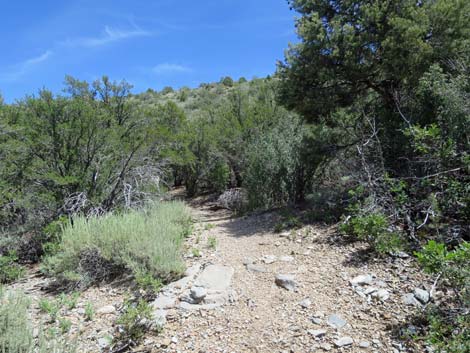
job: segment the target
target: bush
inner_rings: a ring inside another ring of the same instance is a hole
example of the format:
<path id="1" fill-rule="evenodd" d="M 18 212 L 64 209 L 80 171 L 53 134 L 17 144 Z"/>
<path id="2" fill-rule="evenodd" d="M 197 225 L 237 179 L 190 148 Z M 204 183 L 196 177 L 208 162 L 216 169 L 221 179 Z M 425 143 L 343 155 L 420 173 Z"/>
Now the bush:
<path id="1" fill-rule="evenodd" d="M 455 297 L 447 297 L 446 303 L 442 303 L 434 308 L 432 305 L 428 312 L 429 327 L 427 339 L 441 351 L 460 353 L 468 352 L 470 349 L 470 317 L 468 313 L 470 309 L 470 243 L 464 242 L 454 249 L 450 250 L 442 243 L 438 243 L 432 240 L 419 252 L 416 253 L 418 261 L 422 265 L 426 272 L 440 275 L 441 283 L 445 283 L 446 288 L 449 285 L 456 290 L 457 294 Z"/>
<path id="2" fill-rule="evenodd" d="M 153 318 L 152 313 L 152 307 L 145 301 L 141 299 L 136 303 L 127 300 L 124 304 L 125 308 L 123 314 L 119 318 L 117 322 L 121 327 L 122 334 L 119 338 L 120 342 L 130 340 L 135 343 L 138 342 L 151 327 Z"/>
<path id="3" fill-rule="evenodd" d="M 240 212 L 246 209 L 247 205 L 247 200 L 246 193 L 243 189 L 239 188 L 234 188 L 226 191 L 220 195 L 217 202 L 220 206 L 233 211 Z"/>
<path id="4" fill-rule="evenodd" d="M 28 314 L 30 303 L 26 296 L 22 294 L 11 292 L 7 293 L 0 289 L 0 351 L 7 353 L 27 353 L 31 352 L 44 353 L 71 353 L 77 351 L 74 343 L 68 342 L 63 339 L 52 337 L 40 332 L 38 341 L 34 339 L 33 329 L 30 318 Z"/>
<path id="5" fill-rule="evenodd" d="M 9 283 L 14 281 L 21 277 L 24 273 L 24 269 L 19 265 L 16 262 L 18 259 L 15 252 L 10 252 L 5 255 L 0 255 L 0 283 Z"/>
<path id="6" fill-rule="evenodd" d="M 359 239 L 369 242 L 375 250 L 381 253 L 400 250 L 402 245 L 402 241 L 400 236 L 398 233 L 390 231 L 388 221 L 385 215 L 381 213 L 372 213 L 367 215 L 356 215 L 348 218 L 345 222 L 340 225 L 340 231 L 345 234 L 357 237 Z"/>
<path id="7" fill-rule="evenodd" d="M 302 143 L 301 123 L 295 118 L 290 119 L 286 118 L 280 122 L 278 126 L 261 136 L 247 147 L 246 168 L 243 181 L 243 185 L 247 192 L 248 201 L 250 209 L 268 209 L 283 206 L 296 201 L 298 186 L 299 151 Z"/>
<path id="8" fill-rule="evenodd" d="M 180 255 L 180 246 L 190 224 L 189 212 L 182 202 L 165 202 L 157 204 L 153 204 L 145 209 L 111 214 L 100 217 L 94 217 L 87 219 L 83 217 L 77 217 L 64 229 L 60 246 L 60 250 L 56 255 L 46 258 L 43 268 L 45 272 L 66 280 L 78 281 L 81 285 L 88 285 L 94 282 L 108 279 L 114 275 L 127 271 L 135 275 L 139 273 L 148 273 L 163 280 L 167 280 L 179 276 L 185 268 Z"/>

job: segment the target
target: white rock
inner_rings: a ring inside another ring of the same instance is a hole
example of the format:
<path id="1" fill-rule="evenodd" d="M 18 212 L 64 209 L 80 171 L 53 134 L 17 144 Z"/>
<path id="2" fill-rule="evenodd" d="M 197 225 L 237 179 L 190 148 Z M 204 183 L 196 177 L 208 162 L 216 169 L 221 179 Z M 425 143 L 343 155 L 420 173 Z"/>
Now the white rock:
<path id="1" fill-rule="evenodd" d="M 217 265 L 209 265 L 197 276 L 195 281 L 194 286 L 200 287 L 204 287 L 208 290 L 226 290 L 230 286 L 232 277 L 234 272 L 233 268 L 225 266 Z"/>
<path id="2" fill-rule="evenodd" d="M 379 288 L 373 287 L 369 287 L 367 288 L 362 292 L 366 295 L 369 295 L 379 290 L 377 289 Z"/>
<path id="3" fill-rule="evenodd" d="M 105 315 L 108 314 L 112 314 L 116 312 L 116 308 L 112 305 L 109 305 L 102 307 L 97 310 L 97 314 Z"/>
<path id="4" fill-rule="evenodd" d="M 166 310 L 158 309 L 153 312 L 153 317 L 155 325 L 159 328 L 163 328 L 167 321 L 166 319 L 167 313 L 167 311 Z"/>
<path id="5" fill-rule="evenodd" d="M 97 342 L 99 347 L 102 349 L 106 348 L 107 347 L 111 344 L 111 339 L 108 337 L 100 337 L 102 338 L 98 338 Z"/>
<path id="6" fill-rule="evenodd" d="M 423 304 L 427 304 L 425 303 L 429 302 L 430 296 L 428 291 L 418 288 L 416 288 L 413 293 L 416 299 L 417 299 Z"/>
<path id="7" fill-rule="evenodd" d="M 193 299 L 195 303 L 200 303 L 207 295 L 207 290 L 203 287 L 197 287 L 193 286 L 190 290 L 190 295 L 192 299 Z"/>
<path id="8" fill-rule="evenodd" d="M 333 314 L 328 317 L 327 322 L 329 325 L 335 328 L 339 329 L 343 327 L 347 324 L 346 320 L 345 320 L 340 316 L 336 314 Z"/>
<path id="9" fill-rule="evenodd" d="M 174 307 L 176 302 L 176 298 L 171 296 L 165 295 L 160 295 L 152 302 L 151 306 L 156 309 L 168 309 Z"/>
<path id="10" fill-rule="evenodd" d="M 353 286 L 362 285 L 367 285 L 371 284 L 373 279 L 371 275 L 367 274 L 368 275 L 361 275 L 357 276 L 350 280 L 350 284 Z"/>
<path id="11" fill-rule="evenodd" d="M 318 337 L 322 337 L 322 336 L 326 335 L 327 331 L 324 329 L 318 329 L 316 330 L 308 330 L 307 332 L 311 335 L 316 338 Z"/>
<path id="12" fill-rule="evenodd" d="M 291 256 L 283 256 L 279 258 L 280 261 L 285 262 L 293 262 L 294 260 L 295 259 Z"/>
<path id="13" fill-rule="evenodd" d="M 408 293 L 402 296 L 402 302 L 406 305 L 411 305 L 416 306 L 421 305 L 415 297 L 413 293 Z"/>
<path id="14" fill-rule="evenodd" d="M 303 308 L 306 309 L 310 307 L 312 303 L 310 299 L 308 298 L 307 298 L 303 300 L 298 304 Z"/>
<path id="15" fill-rule="evenodd" d="M 267 272 L 267 269 L 264 267 L 260 265 L 252 264 L 248 264 L 247 266 L 246 264 L 246 269 L 251 272 L 255 272 L 262 273 Z"/>
<path id="16" fill-rule="evenodd" d="M 359 343 L 359 347 L 362 348 L 368 348 L 370 347 L 370 343 L 367 341 L 362 341 Z"/>
<path id="17" fill-rule="evenodd" d="M 384 289 L 380 289 L 372 294 L 372 297 L 374 297 L 382 301 L 385 301 L 389 299 L 390 298 L 390 294 L 389 294 L 388 290 Z"/>
<path id="18" fill-rule="evenodd" d="M 346 337 L 341 337 L 338 339 L 334 341 L 334 343 L 337 347 L 341 347 L 348 346 L 353 344 L 353 339 L 350 337 L 344 336 Z"/>
<path id="19" fill-rule="evenodd" d="M 271 255 L 265 255 L 262 257 L 262 261 L 266 264 L 271 264 L 275 262 L 277 258 L 275 257 L 277 256 Z"/>
<path id="20" fill-rule="evenodd" d="M 277 274 L 275 278 L 275 283 L 279 286 L 290 291 L 295 291 L 297 287 L 297 283 L 294 276 L 289 274 Z"/>

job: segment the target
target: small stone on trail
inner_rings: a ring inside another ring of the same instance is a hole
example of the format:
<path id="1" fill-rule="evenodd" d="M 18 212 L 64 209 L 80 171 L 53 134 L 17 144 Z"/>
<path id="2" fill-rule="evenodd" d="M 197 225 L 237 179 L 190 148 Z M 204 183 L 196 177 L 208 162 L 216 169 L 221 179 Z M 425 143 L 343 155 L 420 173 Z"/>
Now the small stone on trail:
<path id="1" fill-rule="evenodd" d="M 406 305 L 410 305 L 417 306 L 420 304 L 416 298 L 415 297 L 413 293 L 408 293 L 402 296 L 402 302 Z"/>
<path id="2" fill-rule="evenodd" d="M 293 275 L 287 274 L 278 274 L 275 279 L 275 283 L 279 286 L 287 290 L 291 291 L 295 291 L 297 286 L 297 284 Z"/>
<path id="3" fill-rule="evenodd" d="M 267 269 L 264 267 L 260 265 L 252 264 L 248 264 L 247 266 L 246 264 L 246 269 L 251 272 L 257 272 L 262 273 L 267 272 Z"/>
<path id="4" fill-rule="evenodd" d="M 114 306 L 112 305 L 109 305 L 102 307 L 97 310 L 97 314 L 101 314 L 103 315 L 108 314 L 112 314 L 116 312 L 116 310 Z"/>
<path id="5" fill-rule="evenodd" d="M 347 337 L 342 337 L 338 339 L 335 341 L 334 342 L 337 347 L 341 347 L 348 346 L 353 344 L 353 339 L 350 337 L 349 337 L 345 336 Z"/>
<path id="6" fill-rule="evenodd" d="M 333 348 L 332 347 L 330 344 L 327 343 L 323 344 L 319 347 L 325 351 L 329 351 Z"/>
<path id="7" fill-rule="evenodd" d="M 370 343 L 367 341 L 362 341 L 359 343 L 359 347 L 362 348 L 366 348 L 370 347 Z"/>
<path id="8" fill-rule="evenodd" d="M 425 303 L 429 302 L 430 296 L 428 291 L 418 288 L 415 288 L 415 289 L 413 293 L 416 299 L 417 299 L 423 304 L 427 304 Z"/>
<path id="9" fill-rule="evenodd" d="M 174 297 L 169 296 L 165 295 L 160 295 L 151 304 L 153 308 L 158 309 L 168 309 L 174 307 L 176 302 L 176 298 Z"/>
<path id="10" fill-rule="evenodd" d="M 262 257 L 262 261 L 266 264 L 271 264 L 275 262 L 277 258 L 275 257 L 277 256 L 271 255 L 265 255 Z"/>
<path id="11" fill-rule="evenodd" d="M 375 287 L 369 287 L 365 289 L 363 293 L 366 295 L 372 294 L 373 293 L 377 291 L 378 289 Z"/>
<path id="12" fill-rule="evenodd" d="M 372 279 L 373 280 L 371 275 L 359 275 L 350 280 L 350 284 L 353 286 L 362 285 L 368 285 L 372 283 Z"/>
<path id="13" fill-rule="evenodd" d="M 310 307 L 312 303 L 310 299 L 307 298 L 303 300 L 298 304 L 303 308 L 306 309 Z"/>
<path id="14" fill-rule="evenodd" d="M 385 301 L 389 299 L 390 297 L 390 296 L 389 292 L 385 289 L 380 289 L 372 294 L 372 296 L 382 301 Z"/>
<path id="15" fill-rule="evenodd" d="M 199 303 L 205 298 L 207 294 L 207 290 L 203 287 L 192 287 L 190 290 L 190 295 L 192 299 L 193 299 L 195 303 Z"/>
<path id="16" fill-rule="evenodd" d="M 250 258 L 245 258 L 243 261 L 243 265 L 247 266 L 248 265 L 252 264 L 256 261 L 254 259 Z"/>
<path id="17" fill-rule="evenodd" d="M 312 323 L 313 323 L 317 325 L 321 325 L 322 324 L 322 320 L 320 318 L 314 317 L 311 319 Z"/>
<path id="18" fill-rule="evenodd" d="M 105 337 L 102 337 L 97 340 L 98 346 L 102 349 L 103 349 L 109 346 L 110 344 L 111 343 L 109 338 Z"/>
<path id="19" fill-rule="evenodd" d="M 318 329 L 316 330 L 308 330 L 307 332 L 311 335 L 316 338 L 317 337 L 321 337 L 325 335 L 326 335 L 327 331 L 323 329 Z"/>
<path id="20" fill-rule="evenodd" d="M 155 310 L 153 313 L 154 322 L 155 324 L 158 328 L 162 328 L 166 324 L 167 320 L 166 319 L 167 313 L 165 310 L 159 309 L 160 310 Z"/>
<path id="21" fill-rule="evenodd" d="M 327 322 L 329 325 L 335 328 L 339 329 L 345 326 L 348 323 L 343 318 L 336 314 L 333 314 L 328 317 Z"/>
<path id="22" fill-rule="evenodd" d="M 280 261 L 285 262 L 290 262 L 294 261 L 294 258 L 291 256 L 283 256 L 279 258 Z"/>

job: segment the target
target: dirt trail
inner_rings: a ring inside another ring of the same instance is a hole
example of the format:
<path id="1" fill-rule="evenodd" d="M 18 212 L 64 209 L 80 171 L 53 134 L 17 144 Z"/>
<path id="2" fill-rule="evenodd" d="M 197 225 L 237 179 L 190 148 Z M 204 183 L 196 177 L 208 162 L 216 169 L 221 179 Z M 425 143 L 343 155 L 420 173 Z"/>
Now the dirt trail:
<path id="1" fill-rule="evenodd" d="M 234 268 L 232 286 L 236 294 L 236 301 L 217 310 L 190 312 L 185 315 L 174 315 L 174 321 L 167 324 L 162 338 L 167 352 L 321 352 L 325 351 L 342 352 L 399 352 L 407 349 L 392 339 L 393 331 L 398 331 L 413 307 L 403 305 L 402 296 L 423 284 L 424 279 L 409 258 L 396 258 L 386 263 L 369 257 L 364 244 L 348 244 L 334 238 L 333 228 L 317 226 L 306 226 L 297 230 L 274 233 L 273 229 L 280 217 L 274 212 L 249 217 L 233 218 L 226 210 L 213 211 L 209 205 L 192 208 L 198 222 L 195 233 L 188 242 L 188 255 L 193 247 L 201 249 L 202 257 L 188 259 L 188 263 L 214 263 Z M 297 291 L 289 291 L 274 284 L 276 274 L 293 274 L 297 285 Z M 372 274 L 372 283 L 354 287 L 349 283 L 355 276 Z M 209 239 L 216 237 L 216 249 L 208 247 Z M 349 338 L 353 340 L 352 345 L 348 344 Z M 344 347 L 337 346 L 345 343 Z"/>
<path id="2" fill-rule="evenodd" d="M 215 210 L 212 204 L 193 204 L 192 211 L 197 222 L 193 233 L 185 245 L 184 253 L 188 268 L 195 265 L 205 269 L 209 264 L 220 265 L 233 269 L 230 301 L 212 310 L 189 310 L 182 307 L 183 299 L 175 294 L 174 303 L 165 309 L 166 323 L 163 332 L 157 335 L 148 334 L 135 352 L 267 352 L 424 352 L 417 348 L 404 348 L 393 336 L 409 325 L 407 317 L 417 308 L 403 303 L 403 295 L 423 286 L 429 288 L 430 283 L 417 269 L 410 258 L 390 258 L 384 262 L 371 256 L 366 250 L 365 244 L 345 242 L 335 235 L 334 228 L 317 225 L 308 225 L 298 229 L 276 233 L 272 231 L 281 218 L 276 212 L 236 218 L 227 210 Z M 63 309 L 61 316 L 71 321 L 72 325 L 69 335 L 79 340 L 79 352 L 107 352 L 110 340 L 116 329 L 115 322 L 128 288 L 114 284 L 91 288 L 81 294 L 76 307 L 70 310 Z M 37 304 L 41 298 L 53 298 L 40 289 L 48 282 L 34 268 L 28 277 L 11 286 L 27 293 L 33 301 L 32 321 L 43 323 L 47 321 L 47 314 L 40 312 Z M 296 291 L 287 290 L 275 284 L 275 277 L 280 274 L 294 275 Z M 84 320 L 85 303 L 92 303 L 97 313 L 92 321 Z M 366 275 L 356 280 L 361 283 L 354 287 L 349 282 L 359 275 Z"/>

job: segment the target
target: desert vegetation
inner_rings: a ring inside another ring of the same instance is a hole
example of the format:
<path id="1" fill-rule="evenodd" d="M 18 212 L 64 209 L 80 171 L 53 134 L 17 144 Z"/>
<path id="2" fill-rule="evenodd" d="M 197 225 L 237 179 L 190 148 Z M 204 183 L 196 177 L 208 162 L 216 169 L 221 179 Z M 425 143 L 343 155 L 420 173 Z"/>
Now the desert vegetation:
<path id="1" fill-rule="evenodd" d="M 470 3 L 464 0 L 410 1 L 347 1 L 289 0 L 289 4 L 298 16 L 295 24 L 300 43 L 291 45 L 273 76 L 252 79 L 224 77 L 218 82 L 202 84 L 196 88 L 165 89 L 134 94 L 129 82 L 113 82 L 106 76 L 91 83 L 67 76 L 62 95 L 44 89 L 12 104 L 0 103 L 0 283 L 7 284 L 22 278 L 28 264 L 41 263 L 41 273 L 54 279 L 65 290 L 80 290 L 122 276 L 129 276 L 143 291 L 157 293 L 163 284 L 179 278 L 186 270 L 181 255 L 184 238 L 192 232 L 190 213 L 183 202 L 167 201 L 166 191 L 183 186 L 188 197 L 211 194 L 218 198 L 221 205 L 239 214 L 278 209 L 288 213 L 298 208 L 308 211 L 300 218 L 291 214 L 275 227 L 280 232 L 307 222 L 337 223 L 337 234 L 369 243 L 375 257 L 384 258 L 403 252 L 415 257 L 422 269 L 435 278 L 434 288 L 446 291 L 446 301 L 416 313 L 422 323 L 421 335 L 439 351 L 462 353 L 470 349 Z M 28 301 L 24 294 L 0 291 L 0 347 L 3 352 L 70 352 L 73 345 L 45 332 L 35 336 L 27 318 Z M 126 330 L 125 339 L 137 341 L 143 336 L 150 310 L 144 298 L 129 301 L 119 322 Z M 67 332 L 68 323 L 59 319 L 60 305 L 55 302 L 43 302 L 40 309 L 50 314 L 59 331 Z M 219 246 L 215 237 L 208 237 L 206 247 L 215 250 Z M 88 305 L 86 316 L 93 321 L 94 309 Z M 200 249 L 192 248 L 193 257 L 200 257 Z"/>

